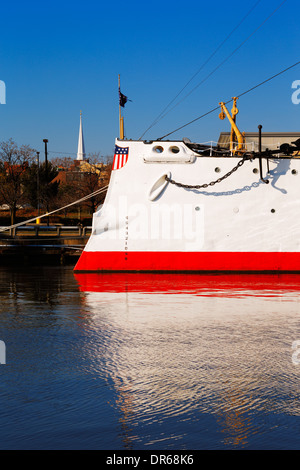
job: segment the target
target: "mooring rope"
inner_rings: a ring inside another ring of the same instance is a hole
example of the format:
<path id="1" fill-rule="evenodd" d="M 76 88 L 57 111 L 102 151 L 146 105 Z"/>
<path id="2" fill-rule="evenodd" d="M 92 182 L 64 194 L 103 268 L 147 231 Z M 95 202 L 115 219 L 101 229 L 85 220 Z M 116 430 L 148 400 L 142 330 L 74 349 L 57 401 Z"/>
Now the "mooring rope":
<path id="1" fill-rule="evenodd" d="M 51 215 L 62 210 L 67 209 L 67 208 L 85 201 L 92 197 L 93 197 L 107 191 L 108 187 L 108 185 L 104 187 L 87 195 L 82 198 L 62 207 L 46 213 L 35 217 L 16 224 L 6 227 L 1 227 L 0 232 L 2 232 L 7 231 L 32 222 L 37 220 Z"/>

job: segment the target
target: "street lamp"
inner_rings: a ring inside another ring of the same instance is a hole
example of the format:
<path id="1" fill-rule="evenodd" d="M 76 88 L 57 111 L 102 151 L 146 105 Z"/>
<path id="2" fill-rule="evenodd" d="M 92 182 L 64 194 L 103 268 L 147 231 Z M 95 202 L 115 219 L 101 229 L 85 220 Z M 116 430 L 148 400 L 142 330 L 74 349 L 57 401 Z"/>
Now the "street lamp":
<path id="1" fill-rule="evenodd" d="M 43 139 L 43 141 L 45 145 L 45 167 L 46 181 L 47 179 L 47 173 L 48 161 L 47 146 L 48 141 L 47 139 Z"/>
<path id="2" fill-rule="evenodd" d="M 37 152 L 37 200 L 38 218 L 36 219 L 36 223 L 39 224 L 40 222 L 40 217 L 39 219 L 40 211 L 40 203 L 39 186 L 39 156 L 40 152 Z"/>
<path id="3" fill-rule="evenodd" d="M 43 139 L 43 141 L 45 145 L 45 181 L 46 189 L 48 186 L 48 166 L 47 149 L 47 145 L 48 141 L 47 139 Z M 47 212 L 49 212 L 48 203 L 48 191 L 46 191 L 46 204 Z M 47 225 L 49 225 L 49 215 L 47 218 Z"/>

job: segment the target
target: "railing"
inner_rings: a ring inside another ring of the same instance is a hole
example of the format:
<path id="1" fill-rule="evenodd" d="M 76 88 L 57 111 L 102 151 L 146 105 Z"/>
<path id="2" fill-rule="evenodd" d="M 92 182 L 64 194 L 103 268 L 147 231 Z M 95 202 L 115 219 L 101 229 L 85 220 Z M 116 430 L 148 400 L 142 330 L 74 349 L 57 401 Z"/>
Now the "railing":
<path id="1" fill-rule="evenodd" d="M 0 227 L 0 231 L 6 229 L 6 231 L 2 231 L 2 237 L 9 233 L 9 235 L 13 237 L 24 236 L 31 236 L 40 237 L 49 236 L 63 237 L 67 236 L 78 237 L 82 237 L 82 238 L 90 236 L 92 228 L 88 226 L 84 227 L 78 226 L 47 226 L 35 224 L 37 225 L 26 225 L 12 228 L 8 227 Z"/>
<path id="2" fill-rule="evenodd" d="M 223 147 L 228 147 L 228 149 L 232 148 L 235 150 L 239 148 L 239 146 L 242 146 L 242 150 L 249 152 L 258 152 L 259 148 L 259 142 L 257 141 L 248 141 L 242 144 L 241 144 L 237 142 L 228 142 L 230 141 L 222 143 L 219 145 Z M 267 149 L 267 148 L 271 150 L 277 150 L 280 146 L 280 142 L 276 143 L 270 143 L 267 145 L 262 145 L 262 149 L 263 151 Z"/>
<path id="3" fill-rule="evenodd" d="M 204 145 L 210 148 L 210 156 L 217 152 L 223 153 L 223 150 L 216 150 L 216 146 L 220 145 L 220 147 L 228 148 L 228 151 L 231 147 L 234 149 L 238 148 L 238 146 L 242 145 L 237 142 L 230 142 L 230 141 L 222 143 L 211 141 L 207 141 L 209 142 L 201 142 L 200 145 Z M 255 142 L 249 142 L 242 144 L 244 152 L 245 151 L 254 151 L 255 147 L 255 145 L 257 146 L 259 145 Z M 231 155 L 232 157 L 232 152 Z"/>

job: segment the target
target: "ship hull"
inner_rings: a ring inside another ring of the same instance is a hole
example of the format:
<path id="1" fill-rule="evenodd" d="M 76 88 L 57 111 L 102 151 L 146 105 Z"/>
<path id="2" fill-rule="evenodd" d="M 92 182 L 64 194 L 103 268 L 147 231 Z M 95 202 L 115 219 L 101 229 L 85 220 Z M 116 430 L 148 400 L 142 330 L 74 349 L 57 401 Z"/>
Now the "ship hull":
<path id="1" fill-rule="evenodd" d="M 143 272 L 300 272 L 300 158 L 272 158 L 263 161 L 264 181 L 260 178 L 258 158 L 248 160 L 235 171 L 230 171 L 241 162 L 241 157 L 213 157 L 196 155 L 181 142 L 150 143 L 116 141 L 122 148 L 122 154 L 118 158 L 118 165 L 114 165 L 108 190 L 104 204 L 93 216 L 92 234 L 75 268 L 79 272 L 105 272 L 110 271 Z M 206 187 L 196 188 L 179 187 L 167 181 L 171 174 L 172 179 L 186 184 L 197 183 L 207 183 Z M 224 174 L 229 176 L 219 181 L 214 181 Z"/>
<path id="2" fill-rule="evenodd" d="M 76 271 L 96 271 L 100 272 L 115 271 L 134 272 L 138 271 L 143 272 L 151 272 L 155 271 L 162 272 L 243 272 L 300 272 L 300 253 L 258 252 L 183 252 L 132 252 L 125 258 L 124 253 L 112 252 L 83 252 L 83 253 L 75 268 Z"/>

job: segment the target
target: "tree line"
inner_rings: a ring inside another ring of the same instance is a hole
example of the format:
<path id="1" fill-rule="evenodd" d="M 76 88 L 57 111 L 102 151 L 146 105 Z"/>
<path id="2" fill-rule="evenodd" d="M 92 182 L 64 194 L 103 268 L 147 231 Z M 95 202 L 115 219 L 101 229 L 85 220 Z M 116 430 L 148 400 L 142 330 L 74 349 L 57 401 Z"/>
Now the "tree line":
<path id="1" fill-rule="evenodd" d="M 18 146 L 13 139 L 0 143 L 0 207 L 9 209 L 11 225 L 15 224 L 17 212 L 20 208 L 31 208 L 40 214 L 62 207 L 87 195 L 108 184 L 112 165 L 112 157 L 101 157 L 99 153 L 90 155 L 88 160 L 89 164 L 85 166 L 84 171 L 80 171 L 79 167 L 74 165 L 74 160 L 68 158 L 57 158 L 50 161 L 39 162 L 36 150 L 27 145 Z M 98 205 L 102 203 L 105 195 L 98 195 L 88 200 L 80 205 L 92 214 Z M 58 180 L 59 169 L 63 169 L 66 173 L 67 177 Z"/>

